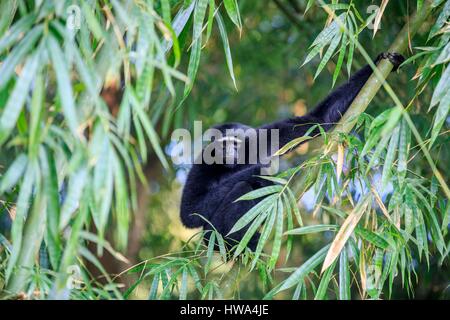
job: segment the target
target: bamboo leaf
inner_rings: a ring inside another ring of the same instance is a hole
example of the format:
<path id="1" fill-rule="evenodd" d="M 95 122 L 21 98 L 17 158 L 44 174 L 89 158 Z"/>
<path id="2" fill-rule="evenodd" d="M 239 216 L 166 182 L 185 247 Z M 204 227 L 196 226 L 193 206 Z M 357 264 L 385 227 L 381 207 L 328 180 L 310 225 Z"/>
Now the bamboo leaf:
<path id="1" fill-rule="evenodd" d="M 324 224 L 320 225 L 315 225 L 302 227 L 291 230 L 288 231 L 283 234 L 287 235 L 301 235 L 314 233 L 328 231 L 336 231 L 337 229 L 337 225 L 329 225 Z"/>
<path id="2" fill-rule="evenodd" d="M 302 226 L 303 226 L 303 222 L 301 217 L 297 202 L 294 195 L 290 189 L 288 187 L 287 190 L 287 195 L 290 201 L 290 206 L 293 210 L 295 216 L 299 225 Z"/>
<path id="3" fill-rule="evenodd" d="M 333 39 L 330 44 L 317 69 L 315 74 L 314 79 L 317 77 L 328 62 L 336 49 L 340 42 L 342 37 L 342 33 L 339 32 Z"/>
<path id="4" fill-rule="evenodd" d="M 57 41 L 54 37 L 48 37 L 47 47 L 48 53 L 52 60 L 57 80 L 58 93 L 61 100 L 64 116 L 73 135 L 80 138 L 82 137 L 78 131 L 79 125 L 78 116 L 76 111 L 75 104 L 69 72 L 68 64 L 63 55 L 63 53 Z"/>
<path id="5" fill-rule="evenodd" d="M 30 51 L 36 43 L 42 34 L 43 29 L 42 25 L 38 25 L 30 31 L 28 31 L 24 38 L 19 42 L 2 63 L 0 67 L 0 88 L 3 88 L 12 77 L 15 69 L 18 64 L 22 62 L 25 57 Z M 31 56 L 37 59 L 37 55 L 36 53 Z M 18 82 L 19 84 L 23 82 L 23 80 Z M 23 88 L 27 88 L 24 83 Z M 33 62 L 29 60 L 31 65 Z M 5 43 L 9 45 L 9 42 Z M 24 92 L 29 92 L 27 91 L 21 91 Z M 31 66 L 28 67 L 31 68 Z"/>
<path id="6" fill-rule="evenodd" d="M 233 62 L 231 54 L 230 46 L 229 45 L 227 32 L 221 16 L 220 13 L 217 13 L 216 18 L 219 28 L 224 48 L 225 55 L 229 73 L 232 79 L 235 88 L 237 91 L 237 87 L 233 68 Z"/>
<path id="7" fill-rule="evenodd" d="M 430 147 L 434 142 L 439 134 L 442 127 L 447 118 L 447 116 L 450 110 L 450 89 L 445 96 L 442 99 L 436 111 L 430 141 Z"/>
<path id="8" fill-rule="evenodd" d="M 273 205 L 273 202 L 276 201 L 277 195 L 271 195 L 264 199 L 252 208 L 239 219 L 227 235 L 227 236 L 231 234 L 240 230 L 249 224 L 255 217 L 259 215 L 266 210 L 269 206 Z"/>
<path id="9" fill-rule="evenodd" d="M 275 292 L 275 294 L 288 289 L 299 283 L 301 281 L 317 266 L 322 262 L 325 257 L 326 253 L 329 249 L 330 245 L 327 245 L 320 250 L 316 253 L 304 263 L 293 273 L 289 276 Z"/>
<path id="10" fill-rule="evenodd" d="M 187 97 L 192 89 L 194 80 L 195 80 L 199 65 L 201 53 L 202 39 L 202 32 L 203 22 L 205 17 L 208 0 L 198 0 L 195 7 L 194 14 L 193 40 L 188 68 L 187 75 L 190 81 L 185 87 L 183 95 L 185 99 Z"/>
<path id="11" fill-rule="evenodd" d="M 269 186 L 265 187 L 255 190 L 251 191 L 235 200 L 234 202 L 245 200 L 252 200 L 266 196 L 271 194 L 278 193 L 283 189 L 283 187 L 279 185 L 272 185 L 274 186 Z"/>
<path id="12" fill-rule="evenodd" d="M 238 257 L 240 253 L 242 253 L 253 236 L 264 221 L 270 211 L 271 210 L 267 210 L 263 212 L 262 212 L 252 223 L 247 231 L 244 236 L 239 243 L 235 251 L 234 255 L 234 259 Z"/>
<path id="13" fill-rule="evenodd" d="M 356 234 L 367 241 L 382 249 L 386 250 L 389 246 L 388 242 L 382 237 L 375 233 L 371 231 L 364 228 L 361 228 L 357 227 L 355 231 Z"/>
<path id="14" fill-rule="evenodd" d="M 273 269 L 274 268 L 279 256 L 281 248 L 282 237 L 283 233 L 283 203 L 281 198 L 279 198 L 277 204 L 276 209 L 278 209 L 273 211 L 277 212 L 276 214 L 276 221 L 274 237 L 271 256 L 269 261 L 268 263 L 269 269 Z"/>
<path id="15" fill-rule="evenodd" d="M 214 248 L 215 244 L 216 234 L 215 232 L 211 232 L 208 242 L 208 246 L 207 253 L 206 255 L 207 259 L 205 266 L 205 270 L 204 268 L 205 275 L 207 274 L 211 265 L 214 253 Z"/>
<path id="16" fill-rule="evenodd" d="M 223 0 L 224 6 L 231 20 L 238 28 L 241 32 L 242 26 L 242 24 L 240 15 L 237 3 L 237 0 Z"/>
<path id="17" fill-rule="evenodd" d="M 70 177 L 67 195 L 65 199 L 61 209 L 60 222 L 59 226 L 60 230 L 64 229 L 70 221 L 72 215 L 79 206 L 80 204 L 80 199 L 82 195 L 83 189 L 86 183 L 88 173 L 86 168 L 82 167 L 74 173 Z"/>
<path id="18" fill-rule="evenodd" d="M 390 139 L 390 140 L 387 152 L 384 163 L 383 168 L 381 183 L 381 188 L 384 189 L 387 185 L 391 176 L 392 172 L 392 167 L 397 149 L 399 138 L 400 127 L 396 127 L 398 128 L 395 128 Z"/>
<path id="19" fill-rule="evenodd" d="M 275 153 L 274 156 L 278 156 L 283 154 L 287 152 L 298 145 L 313 138 L 314 137 L 307 136 L 303 136 L 292 140 L 286 144 Z"/>
<path id="20" fill-rule="evenodd" d="M 3 176 L 1 180 L 0 187 L 0 194 L 2 194 L 6 191 L 10 189 L 17 184 L 17 183 L 22 176 L 26 168 L 27 164 L 27 159 L 26 155 L 22 153 L 17 156 L 6 172 Z"/>
<path id="21" fill-rule="evenodd" d="M 369 204 L 370 197 L 366 196 L 364 200 L 360 203 L 355 208 L 349 215 L 344 222 L 341 227 L 335 238 L 331 244 L 322 267 L 322 272 L 324 272 L 335 260 L 339 255 L 345 244 L 349 238 L 367 208 Z"/>
<path id="22" fill-rule="evenodd" d="M 389 1 L 390 0 L 382 0 L 381 6 L 380 7 L 375 18 L 373 26 L 373 37 L 374 37 L 379 28 L 380 23 L 385 9 Z"/>
<path id="23" fill-rule="evenodd" d="M 349 262 L 348 258 L 347 249 L 346 251 L 345 248 L 341 251 L 339 263 L 339 299 L 342 300 L 351 300 L 350 275 Z"/>
<path id="24" fill-rule="evenodd" d="M 407 168 L 407 161 L 409 150 L 410 131 L 408 126 L 405 120 L 402 120 L 401 125 L 399 140 L 398 163 L 397 169 L 398 175 L 398 179 L 400 186 L 402 186 L 406 176 Z"/>
<path id="25" fill-rule="evenodd" d="M 37 50 L 27 61 L 18 80 L 17 80 L 13 90 L 4 109 L 0 119 L 0 145 L 4 143 L 9 136 L 16 125 L 18 119 L 24 105 L 34 77 L 35 77 L 39 67 L 40 50 Z M 8 61 L 3 61 L 2 67 L 8 63 Z M 2 70 L 0 70 L 0 78 L 2 74 Z"/>
<path id="26" fill-rule="evenodd" d="M 334 262 L 326 271 L 322 276 L 321 279 L 320 283 L 315 296 L 313 300 L 322 300 L 325 298 L 329 283 L 333 274 L 336 262 Z"/>
<path id="27" fill-rule="evenodd" d="M 183 268 L 183 269 L 180 288 L 179 293 L 179 300 L 186 300 L 187 296 L 188 274 L 187 268 Z"/>
<path id="28" fill-rule="evenodd" d="M 266 221 L 264 225 L 263 231 L 262 231 L 255 251 L 255 255 L 252 262 L 251 269 L 252 271 L 256 265 L 263 249 L 272 231 L 273 227 L 275 223 L 275 219 L 277 216 L 277 210 L 270 210 L 269 216 Z"/>

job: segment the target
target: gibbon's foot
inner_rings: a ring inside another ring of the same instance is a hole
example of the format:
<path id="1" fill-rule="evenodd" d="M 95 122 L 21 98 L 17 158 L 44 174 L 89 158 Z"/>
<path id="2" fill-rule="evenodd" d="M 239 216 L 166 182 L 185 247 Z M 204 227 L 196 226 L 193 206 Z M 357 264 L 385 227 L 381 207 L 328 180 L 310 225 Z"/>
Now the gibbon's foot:
<path id="1" fill-rule="evenodd" d="M 383 52 L 377 58 L 375 62 L 377 63 L 383 59 L 388 59 L 394 66 L 393 71 L 396 71 L 401 64 L 405 61 L 405 58 L 400 54 L 399 53 Z"/>

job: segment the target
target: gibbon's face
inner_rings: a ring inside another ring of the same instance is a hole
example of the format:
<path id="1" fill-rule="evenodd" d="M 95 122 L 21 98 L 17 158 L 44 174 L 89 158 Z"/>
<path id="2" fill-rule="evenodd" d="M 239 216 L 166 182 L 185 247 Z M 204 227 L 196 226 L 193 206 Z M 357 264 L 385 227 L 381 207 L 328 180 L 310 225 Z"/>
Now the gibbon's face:
<path id="1" fill-rule="evenodd" d="M 205 162 L 209 164 L 213 163 L 221 165 L 229 169 L 232 169 L 236 167 L 240 164 L 244 164 L 246 160 L 245 149 L 245 142 L 246 140 L 245 131 L 252 128 L 243 125 L 229 124 L 225 124 L 214 128 L 217 134 L 216 136 L 212 137 L 211 141 L 204 150 L 203 157 L 211 157 Z M 235 128 L 241 131 L 234 131 Z"/>
<path id="2" fill-rule="evenodd" d="M 219 139 L 217 142 L 222 144 L 222 153 L 223 163 L 227 168 L 231 168 L 235 167 L 238 163 L 239 157 L 241 153 L 241 149 L 243 141 L 235 136 L 226 136 Z"/>
<path id="3" fill-rule="evenodd" d="M 207 144 L 203 151 L 203 161 L 207 164 L 215 164 L 222 165 L 227 168 L 231 169 L 236 167 L 239 163 L 243 163 L 243 159 L 239 160 L 239 156 L 244 154 L 242 150 L 243 141 L 237 137 L 233 136 L 223 136 Z"/>

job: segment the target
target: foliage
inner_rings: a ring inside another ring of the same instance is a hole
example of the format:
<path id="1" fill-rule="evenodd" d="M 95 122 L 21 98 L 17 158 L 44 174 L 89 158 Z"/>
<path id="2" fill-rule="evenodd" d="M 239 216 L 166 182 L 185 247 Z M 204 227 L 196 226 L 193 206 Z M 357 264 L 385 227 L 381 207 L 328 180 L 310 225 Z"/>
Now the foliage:
<path id="1" fill-rule="evenodd" d="M 137 176 L 144 181 L 140 165 L 147 160 L 149 143 L 165 169 L 169 168 L 155 128 L 162 118 L 166 127 L 174 106 L 181 103 L 176 94 L 176 86 L 184 86 L 183 99 L 187 97 L 194 83 L 203 46 L 207 41 L 202 39 L 203 25 L 208 4 L 211 9 L 206 23 L 209 34 L 215 19 L 220 27 L 227 55 L 229 50 L 220 9 L 211 1 L 205 0 L 177 2 L 163 1 L 157 4 L 152 1 L 33 1 L 2 1 L 1 8 L 0 56 L 2 61 L 0 73 L 0 142 L 5 155 L 3 161 L 5 169 L 2 175 L 0 190 L 4 197 L 2 202 L 13 218 L 10 237 L 12 245 L 9 251 L 4 276 L 7 283 L 6 291 L 19 292 L 29 287 L 30 268 L 35 266 L 34 258 L 43 239 L 53 275 L 51 297 L 67 297 L 70 292 L 67 287 L 67 270 L 73 265 L 82 264 L 81 257 L 101 267 L 95 256 L 86 249 L 87 241 L 96 241 L 99 254 L 108 247 L 105 236 L 108 226 L 113 225 L 115 242 L 119 248 L 126 248 L 131 210 L 136 209 L 135 188 Z M 77 4 L 88 28 L 77 29 L 64 24 L 73 4 Z M 240 29 L 240 18 L 234 1 L 225 1 L 225 12 Z M 105 92 L 120 91 L 123 84 L 124 88 L 123 98 L 115 105 L 107 105 L 103 99 Z M 187 76 L 178 70 L 184 46 L 190 46 Z M 151 103 L 153 92 L 166 90 L 172 97 L 168 103 Z M 49 294 L 48 286 L 42 286 L 43 295 Z M 96 235 L 85 233 L 95 227 Z M 171 11 L 177 12 L 172 21 Z M 231 57 L 227 60 L 232 67 Z"/>
<path id="2" fill-rule="evenodd" d="M 263 56 L 254 59 L 255 72 L 244 71 L 235 63 L 248 54 L 231 54 L 240 49 L 235 37 L 248 38 L 254 56 L 255 39 L 267 37 L 265 47 L 272 46 L 270 35 L 261 36 L 259 29 L 250 31 L 254 17 L 267 11 L 263 5 L 240 1 L 232 0 L 144 0 L 77 1 L 87 25 L 77 31 L 66 27 L 68 1 L 5 1 L 0 4 L 0 131 L 2 175 L 0 182 L 1 203 L 12 220 L 11 230 L 0 233 L 0 289 L 8 295 L 24 294 L 27 298 L 134 298 L 143 287 L 149 299 L 238 298 L 256 276 L 261 286 L 252 297 L 307 299 L 390 298 L 399 287 L 412 296 L 422 275 L 418 266 L 445 268 L 448 264 L 450 203 L 446 191 L 448 179 L 438 179 L 439 172 L 446 174 L 448 130 L 450 59 L 449 29 L 450 0 L 417 1 L 416 9 L 432 6 L 431 14 L 420 33 L 410 35 L 414 43 L 413 54 L 403 65 L 402 70 L 415 69 L 414 81 L 394 93 L 394 104 L 380 97 L 371 104 L 371 113 L 355 114 L 356 125 L 352 132 L 321 132 L 325 148 L 318 153 L 288 160 L 291 168 L 270 179 L 277 184 L 243 196 L 239 201 L 265 197 L 235 224 L 234 231 L 251 224 L 246 234 L 230 256 L 226 251 L 223 237 L 213 230 L 207 234 L 208 242 L 202 243 L 203 233 L 198 233 L 184 243 L 180 251 L 154 256 L 122 272 L 134 278 L 132 285 L 122 289 L 119 279 L 109 273 L 98 258 L 106 251 L 118 260 L 129 262 L 121 252 L 127 247 L 131 213 L 138 209 L 136 184 L 145 182 L 144 170 L 148 162 L 158 160 L 168 173 L 171 169 L 163 148 L 171 127 L 188 126 L 200 117 L 207 123 L 244 118 L 253 112 L 252 120 L 281 115 L 266 106 L 265 93 L 282 90 L 283 82 L 276 86 L 258 79 L 261 87 L 249 88 L 245 77 L 258 78 L 258 73 L 286 67 Z M 307 48 L 302 68 L 323 94 L 359 64 L 357 56 L 372 40 L 382 45 L 396 33 L 390 9 L 406 20 L 408 13 L 402 4 L 380 0 L 383 10 L 366 16 L 364 4 L 357 1 L 306 1 L 293 4 L 294 18 L 312 27 L 308 35 L 288 29 L 275 32 L 275 37 L 293 37 Z M 227 79 L 221 79 L 214 68 L 199 70 L 201 56 L 205 65 L 215 65 L 218 42 L 222 48 L 220 61 Z M 255 253 L 245 249 L 246 243 L 257 230 L 262 234 Z M 120 91 L 124 91 L 117 104 L 106 104 L 105 93 Z M 314 207 L 309 210 L 298 206 L 307 195 L 313 196 Z M 218 88 L 230 91 L 239 88 L 235 102 L 228 100 Z M 93 276 L 87 265 L 92 264 L 103 273 L 103 280 Z M 307 99 L 321 95 L 301 84 Z M 158 215 L 169 211 L 167 201 L 163 199 Z M 294 141 L 287 147 L 294 148 L 300 141 Z M 275 49 L 282 51 L 288 40 Z M 375 30 L 368 29 L 375 18 Z M 226 33 L 232 27 L 239 32 Z M 408 101 L 404 109 L 399 101 Z M 222 87 L 228 80 L 229 88 Z"/>

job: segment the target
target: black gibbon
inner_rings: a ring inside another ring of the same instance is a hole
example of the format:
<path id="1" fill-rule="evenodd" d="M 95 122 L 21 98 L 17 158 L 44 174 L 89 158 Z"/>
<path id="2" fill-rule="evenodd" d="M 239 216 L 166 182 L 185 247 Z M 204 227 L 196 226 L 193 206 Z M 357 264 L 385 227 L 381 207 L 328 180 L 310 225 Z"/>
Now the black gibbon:
<path id="1" fill-rule="evenodd" d="M 273 184 L 272 182 L 258 177 L 261 173 L 261 169 L 265 166 L 263 156 L 258 156 L 256 162 L 249 163 L 250 156 L 248 150 L 248 137 L 243 140 L 226 134 L 229 129 L 239 129 L 246 130 L 252 128 L 238 123 L 231 123 L 213 127 L 223 134 L 225 138 L 217 139 L 203 149 L 202 154 L 217 143 L 221 143 L 220 147 L 208 152 L 223 160 L 210 164 L 204 163 L 194 164 L 188 176 L 183 190 L 180 213 L 182 223 L 189 228 L 202 227 L 206 230 L 211 230 L 213 226 L 226 240 L 228 249 L 241 240 L 249 226 L 234 233 L 227 235 L 237 221 L 263 198 L 252 200 L 234 202 L 241 196 L 253 190 Z M 280 148 L 293 139 L 303 136 L 309 129 L 318 124 L 326 131 L 339 121 L 372 73 L 372 68 L 367 65 L 351 76 L 347 82 L 339 87 L 330 94 L 317 106 L 310 112 L 304 116 L 287 119 L 264 125 L 255 129 L 257 134 L 262 129 L 267 129 L 267 139 L 271 141 L 271 129 L 278 129 L 278 140 Z M 402 55 L 395 53 L 382 53 L 374 60 L 375 64 L 384 59 L 388 59 L 394 66 L 395 71 L 404 60 Z M 247 245 L 251 250 L 255 250 L 259 237 L 257 232 Z M 243 164 L 236 161 L 227 161 L 230 157 L 237 161 L 239 156 L 244 157 Z M 227 146 L 223 145 L 226 139 Z M 266 156 L 271 156 L 267 151 Z"/>

